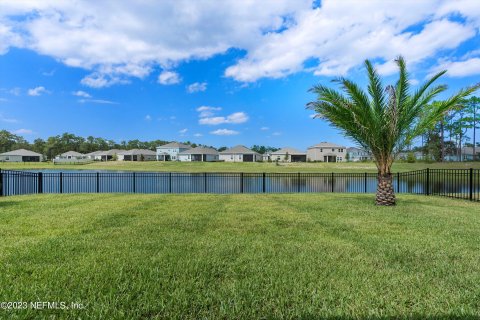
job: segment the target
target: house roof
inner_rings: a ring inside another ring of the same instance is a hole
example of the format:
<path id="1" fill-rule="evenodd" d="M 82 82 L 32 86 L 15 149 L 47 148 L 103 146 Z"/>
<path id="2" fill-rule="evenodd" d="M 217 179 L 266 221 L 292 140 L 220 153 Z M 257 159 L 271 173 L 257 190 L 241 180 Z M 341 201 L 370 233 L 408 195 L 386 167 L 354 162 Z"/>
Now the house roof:
<path id="1" fill-rule="evenodd" d="M 118 151 L 118 155 L 156 155 L 156 152 L 146 149 L 130 149 L 132 150 L 127 150 L 119 152 Z"/>
<path id="2" fill-rule="evenodd" d="M 156 147 L 159 148 L 175 148 L 190 149 L 191 147 L 192 146 L 176 142 L 172 142 L 161 146 Z"/>
<path id="3" fill-rule="evenodd" d="M 242 145 L 237 145 L 237 146 L 230 148 L 219 153 L 221 154 L 254 154 L 258 155 L 258 153 Z"/>
<path id="4" fill-rule="evenodd" d="M 296 149 L 290 147 L 286 147 L 271 153 L 271 155 L 283 155 L 287 153 L 291 155 L 293 154 L 296 155 L 306 155 L 306 152 L 300 151 Z"/>
<path id="5" fill-rule="evenodd" d="M 327 142 L 321 142 L 317 144 L 312 146 L 308 147 L 308 149 L 321 148 L 341 148 L 346 149 L 346 147 L 344 146 L 339 145 Z"/>
<path id="6" fill-rule="evenodd" d="M 117 153 L 122 152 L 126 150 L 114 149 L 110 149 L 112 150 L 104 151 L 99 151 L 96 155 L 104 156 L 108 156 L 112 155 L 113 156 L 115 154 L 119 154 Z"/>
<path id="7" fill-rule="evenodd" d="M 212 148 L 204 147 L 197 147 L 192 149 L 191 149 L 178 153 L 181 154 L 205 154 L 218 155 L 218 151 Z"/>
<path id="8" fill-rule="evenodd" d="M 40 154 L 29 150 L 23 149 L 17 149 L 19 150 L 8 151 L 10 152 L 1 153 L 0 155 L 9 156 L 43 156 Z"/>
<path id="9" fill-rule="evenodd" d="M 103 151 L 95 151 L 85 154 L 85 156 L 93 156 L 98 154 L 102 152 L 105 152 Z"/>
<path id="10" fill-rule="evenodd" d="M 84 154 L 74 151 L 68 151 L 59 155 L 60 156 L 76 156 L 74 157 L 84 156 Z"/>

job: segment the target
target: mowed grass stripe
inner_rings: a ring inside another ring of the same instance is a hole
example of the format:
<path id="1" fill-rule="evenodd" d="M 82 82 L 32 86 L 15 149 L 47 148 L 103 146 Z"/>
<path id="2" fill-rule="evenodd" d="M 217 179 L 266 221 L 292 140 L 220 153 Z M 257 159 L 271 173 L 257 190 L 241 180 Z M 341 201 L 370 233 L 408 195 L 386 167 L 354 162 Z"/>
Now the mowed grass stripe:
<path id="1" fill-rule="evenodd" d="M 2 301 L 71 301 L 84 303 L 87 307 L 81 311 L 43 310 L 41 314 L 67 318 L 232 318 L 407 317 L 480 317 L 480 206 L 475 203 L 440 198 L 400 195 L 398 207 L 392 208 L 374 207 L 372 195 L 334 194 L 208 195 L 171 195 L 79 194 L 60 195 L 20 196 L 0 199 L 1 216 L 0 233 L 0 297 Z M 36 310 L 1 311 L 0 317 L 34 318 L 40 315 Z"/>

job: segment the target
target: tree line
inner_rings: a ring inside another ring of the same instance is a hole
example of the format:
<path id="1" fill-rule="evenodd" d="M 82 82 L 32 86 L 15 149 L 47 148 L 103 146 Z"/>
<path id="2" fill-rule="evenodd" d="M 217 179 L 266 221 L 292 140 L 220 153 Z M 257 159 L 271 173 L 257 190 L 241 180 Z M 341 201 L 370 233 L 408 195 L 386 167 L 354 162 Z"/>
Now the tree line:
<path id="1" fill-rule="evenodd" d="M 33 142 L 29 142 L 23 137 L 5 130 L 0 130 L 0 153 L 6 152 L 18 149 L 27 149 L 45 155 L 49 160 L 58 155 L 68 151 L 76 151 L 84 154 L 96 151 L 114 149 L 128 150 L 131 149 L 146 149 L 155 151 L 157 146 L 166 144 L 173 141 L 160 140 L 142 141 L 137 139 L 125 141 L 118 143 L 113 140 L 90 136 L 86 138 L 69 133 L 64 133 L 60 135 L 52 136 L 46 139 L 36 138 Z M 280 149 L 274 147 L 254 145 L 251 149 L 262 154 L 268 152 L 272 152 Z M 212 146 L 200 145 L 189 141 L 181 142 L 187 144 L 194 148 L 198 146 L 203 146 L 213 148 Z M 217 151 L 224 151 L 227 147 L 220 147 Z"/>
<path id="2" fill-rule="evenodd" d="M 464 147 L 471 147 L 475 158 L 473 159 L 478 159 L 475 154 L 480 151 L 480 144 L 476 138 L 476 132 L 480 127 L 479 119 L 480 103 L 480 97 L 473 96 L 467 99 L 464 99 L 451 110 L 444 114 L 443 118 L 421 136 L 421 146 L 412 149 L 415 151 L 421 151 L 428 158 L 439 162 L 444 161 L 447 155 L 455 156 L 461 160 L 463 156 L 462 151 Z M 434 107 L 440 103 L 440 100 L 432 103 L 431 107 Z"/>

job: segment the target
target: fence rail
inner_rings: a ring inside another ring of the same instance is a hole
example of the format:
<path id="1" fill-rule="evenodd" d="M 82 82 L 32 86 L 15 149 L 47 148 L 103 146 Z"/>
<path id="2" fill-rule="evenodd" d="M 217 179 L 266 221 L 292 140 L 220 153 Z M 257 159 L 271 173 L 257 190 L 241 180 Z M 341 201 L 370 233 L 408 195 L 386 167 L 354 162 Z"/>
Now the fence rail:
<path id="1" fill-rule="evenodd" d="M 0 195 L 5 196 L 44 193 L 199 193 L 310 193 L 328 192 L 345 193 L 375 193 L 377 185 L 377 173 L 180 173 L 158 172 L 88 172 L 84 173 L 72 172 L 36 172 L 5 170 L 0 170 Z M 480 169 L 425 169 L 416 171 L 396 173 L 392 176 L 395 192 L 428 195 L 433 195 L 464 199 L 475 201 L 480 201 Z"/>

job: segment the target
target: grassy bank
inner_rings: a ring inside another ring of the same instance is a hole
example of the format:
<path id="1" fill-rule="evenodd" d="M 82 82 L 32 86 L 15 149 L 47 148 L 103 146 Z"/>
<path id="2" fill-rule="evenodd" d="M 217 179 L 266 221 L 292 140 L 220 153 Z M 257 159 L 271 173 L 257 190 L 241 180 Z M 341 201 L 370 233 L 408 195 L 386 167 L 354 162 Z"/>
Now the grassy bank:
<path id="1" fill-rule="evenodd" d="M 82 303 L 83 310 L 0 310 L 0 318 L 35 318 L 53 316 L 60 318 L 167 318 L 196 319 L 317 318 L 416 317 L 420 318 L 461 317 L 480 318 L 480 204 L 440 198 L 400 195 L 398 207 L 392 208 L 374 207 L 372 195 L 331 194 L 261 195 L 139 195 L 105 194 L 101 195 L 47 195 L 0 198 L 0 301 L 57 301 Z"/>
<path id="2" fill-rule="evenodd" d="M 80 170 L 84 169 L 93 170 L 114 170 L 137 171 L 187 172 L 376 172 L 376 168 L 373 162 L 351 163 L 280 163 L 278 164 L 265 162 L 263 163 L 234 163 L 218 162 L 214 163 L 208 162 L 134 162 L 113 161 L 109 162 L 96 162 L 91 164 L 81 165 L 54 165 L 50 163 L 0 163 L 0 169 L 67 169 Z M 400 172 L 418 170 L 426 168 L 480 168 L 480 162 L 431 163 L 404 163 L 398 162 L 393 165 L 394 172 Z"/>

